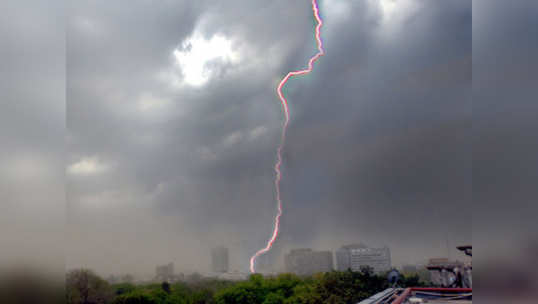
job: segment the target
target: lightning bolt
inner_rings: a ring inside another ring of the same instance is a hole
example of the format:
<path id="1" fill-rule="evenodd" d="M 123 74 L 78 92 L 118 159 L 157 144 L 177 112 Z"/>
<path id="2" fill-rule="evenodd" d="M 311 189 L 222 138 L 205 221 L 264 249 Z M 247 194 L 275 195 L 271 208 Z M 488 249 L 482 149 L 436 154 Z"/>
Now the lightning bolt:
<path id="1" fill-rule="evenodd" d="M 284 146 L 286 138 L 286 133 L 290 118 L 289 111 L 288 102 L 283 93 L 282 90 L 290 78 L 307 74 L 312 72 L 314 63 L 322 56 L 325 54 L 320 32 L 323 25 L 323 22 L 319 14 L 319 9 L 317 0 L 312 0 L 312 8 L 314 16 L 317 22 L 315 29 L 315 36 L 318 52 L 309 60 L 307 69 L 292 71 L 287 74 L 280 82 L 277 88 L 277 93 L 281 103 L 284 114 L 284 122 L 281 135 L 281 140 L 277 150 L 277 160 L 274 167 L 274 170 L 276 174 L 274 184 L 276 193 L 277 209 L 277 213 L 274 222 L 274 227 L 272 235 L 265 247 L 256 252 L 250 259 L 250 271 L 255 274 L 255 262 L 258 257 L 269 251 L 272 247 L 279 234 L 280 219 L 282 215 L 282 205 L 280 189 L 280 183 L 282 175 L 280 168 L 282 164 L 282 150 Z"/>

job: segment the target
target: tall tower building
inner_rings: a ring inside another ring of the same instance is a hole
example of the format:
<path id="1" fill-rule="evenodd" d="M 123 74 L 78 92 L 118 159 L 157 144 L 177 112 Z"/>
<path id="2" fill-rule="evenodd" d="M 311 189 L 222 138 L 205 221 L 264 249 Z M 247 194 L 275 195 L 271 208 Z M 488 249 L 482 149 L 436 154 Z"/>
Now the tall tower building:
<path id="1" fill-rule="evenodd" d="M 212 260 L 211 268 L 213 272 L 222 273 L 228 272 L 229 268 L 229 259 L 228 248 L 224 247 L 215 247 L 211 252 L 211 262 Z"/>

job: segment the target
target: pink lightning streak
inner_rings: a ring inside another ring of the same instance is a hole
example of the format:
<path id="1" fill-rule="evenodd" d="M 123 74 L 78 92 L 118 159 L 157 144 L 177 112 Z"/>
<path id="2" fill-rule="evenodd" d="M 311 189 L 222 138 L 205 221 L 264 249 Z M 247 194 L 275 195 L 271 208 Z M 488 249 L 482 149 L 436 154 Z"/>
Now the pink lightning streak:
<path id="1" fill-rule="evenodd" d="M 280 169 L 282 162 L 282 153 L 281 153 L 285 143 L 287 127 L 289 123 L 290 117 L 289 113 L 288 102 L 282 91 L 283 88 L 289 79 L 293 77 L 307 74 L 312 72 L 314 63 L 322 56 L 325 54 L 320 32 L 323 25 L 322 19 L 320 18 L 317 0 L 312 0 L 312 8 L 314 16 L 317 22 L 317 26 L 315 28 L 315 40 L 316 38 L 318 52 L 309 60 L 307 69 L 292 71 L 287 74 L 280 82 L 277 88 L 277 93 L 281 102 L 285 118 L 282 130 L 280 144 L 277 150 L 277 159 L 274 168 L 276 174 L 274 183 L 276 193 L 277 209 L 277 214 L 275 218 L 273 232 L 265 247 L 256 252 L 250 259 L 250 271 L 255 274 L 255 262 L 258 257 L 266 253 L 272 248 L 273 244 L 278 236 L 279 232 L 280 219 L 282 215 L 282 204 L 280 192 L 281 171 Z"/>

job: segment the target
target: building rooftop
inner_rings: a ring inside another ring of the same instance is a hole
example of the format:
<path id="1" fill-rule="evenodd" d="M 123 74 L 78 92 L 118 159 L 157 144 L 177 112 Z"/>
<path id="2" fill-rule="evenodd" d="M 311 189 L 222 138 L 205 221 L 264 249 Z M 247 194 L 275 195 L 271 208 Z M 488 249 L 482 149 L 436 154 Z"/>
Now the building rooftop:
<path id="1" fill-rule="evenodd" d="M 449 286 L 440 288 L 435 287 L 425 288 L 389 288 L 357 304 L 406 304 L 425 303 L 448 304 L 465 304 L 472 303 L 472 288 L 460 288 L 463 287 L 472 287 L 472 264 L 466 265 L 458 261 L 451 261 L 446 258 L 436 258 L 429 261 L 427 268 L 434 273 L 439 273 L 442 280 L 440 286 Z M 457 247 L 466 254 L 472 257 L 472 247 L 471 245 Z M 453 274 L 450 281 L 449 274 Z M 462 272 L 461 266 L 465 266 Z M 392 281 L 389 275 L 389 282 Z M 394 284 L 398 283 L 396 279 Z"/>
<path id="2" fill-rule="evenodd" d="M 389 288 L 357 304 L 409 304 L 424 303 L 447 304 L 467 304 L 472 303 L 472 289 L 462 288 L 409 288 L 405 289 L 399 288 Z"/>

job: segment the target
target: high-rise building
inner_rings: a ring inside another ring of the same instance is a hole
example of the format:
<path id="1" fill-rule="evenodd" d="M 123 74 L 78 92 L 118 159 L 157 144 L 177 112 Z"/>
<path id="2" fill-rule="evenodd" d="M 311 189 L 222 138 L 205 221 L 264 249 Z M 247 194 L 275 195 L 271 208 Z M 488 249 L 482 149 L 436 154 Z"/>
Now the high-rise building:
<path id="1" fill-rule="evenodd" d="M 174 265 L 173 263 L 169 263 L 169 264 L 156 267 L 156 279 L 159 280 L 166 280 L 164 281 L 171 280 L 174 276 Z"/>
<path id="2" fill-rule="evenodd" d="M 337 269 L 340 271 L 344 271 L 350 269 L 354 271 L 359 271 L 364 267 L 369 267 L 373 269 L 373 271 L 377 273 L 391 270 L 391 256 L 389 247 L 377 248 L 372 248 L 368 247 L 363 244 L 353 244 L 344 246 L 336 251 L 336 257 Z"/>
<path id="3" fill-rule="evenodd" d="M 229 259 L 228 248 L 224 247 L 215 247 L 211 252 L 211 256 L 212 266 L 211 268 L 213 272 L 223 273 L 228 272 L 229 266 Z"/>
<path id="4" fill-rule="evenodd" d="M 286 271 L 294 273 L 298 275 L 309 275 L 320 272 L 328 272 L 333 270 L 333 256 L 331 251 L 314 251 L 311 249 L 295 249 L 285 256 L 285 261 Z"/>
<path id="5" fill-rule="evenodd" d="M 342 248 L 335 252 L 336 264 L 336 269 L 339 271 L 346 271 L 351 268 L 350 260 L 350 253 L 348 249 Z"/>

